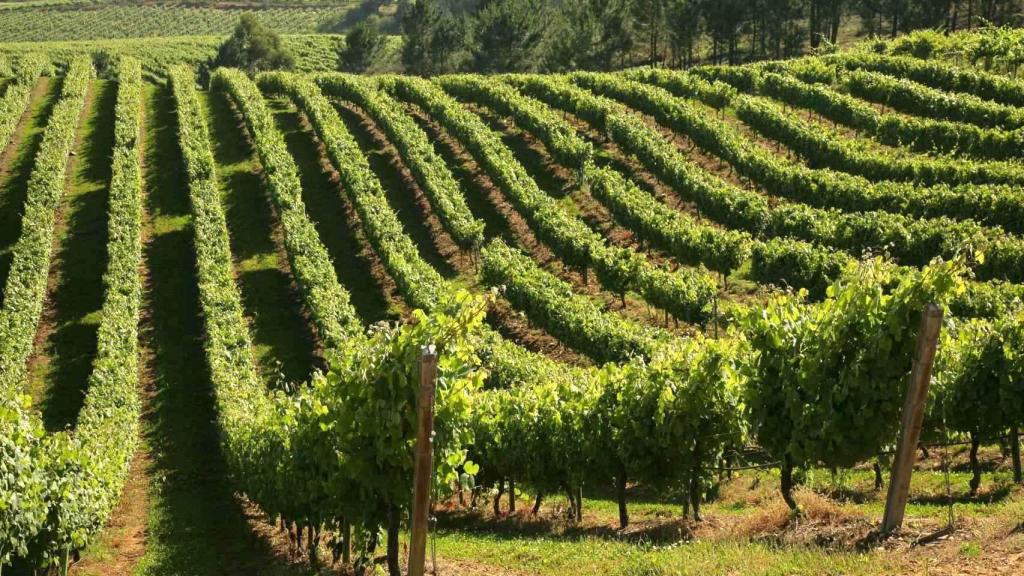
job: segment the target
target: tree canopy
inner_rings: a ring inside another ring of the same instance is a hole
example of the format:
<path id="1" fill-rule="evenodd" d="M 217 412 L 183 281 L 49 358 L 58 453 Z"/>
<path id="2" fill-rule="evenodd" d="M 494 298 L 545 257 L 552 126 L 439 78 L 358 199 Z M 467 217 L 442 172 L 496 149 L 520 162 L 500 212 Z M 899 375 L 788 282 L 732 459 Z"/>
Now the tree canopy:
<path id="1" fill-rule="evenodd" d="M 221 66 L 239 68 L 251 74 L 266 70 L 281 69 L 290 69 L 294 67 L 294 58 L 282 45 L 279 35 L 271 29 L 261 23 L 254 14 L 244 13 L 233 33 L 220 47 L 211 67 Z"/>
<path id="2" fill-rule="evenodd" d="M 372 17 L 363 20 L 353 28 L 345 38 L 345 46 L 339 54 L 338 67 L 341 71 L 360 73 L 367 71 L 378 58 L 386 44 L 386 36 L 381 32 L 378 20 Z"/>

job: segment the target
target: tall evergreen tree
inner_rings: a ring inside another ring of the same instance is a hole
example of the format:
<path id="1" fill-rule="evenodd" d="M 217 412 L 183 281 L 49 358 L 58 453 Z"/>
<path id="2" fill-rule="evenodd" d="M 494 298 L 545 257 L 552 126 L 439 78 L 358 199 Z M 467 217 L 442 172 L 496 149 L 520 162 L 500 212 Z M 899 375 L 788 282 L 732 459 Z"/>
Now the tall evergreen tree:
<path id="1" fill-rule="evenodd" d="M 647 54 L 646 59 L 650 64 L 661 60 L 662 39 L 665 34 L 667 9 L 669 4 L 669 0 L 633 0 L 633 10 L 634 26 L 638 43 L 646 47 Z"/>
<path id="2" fill-rule="evenodd" d="M 1022 8 L 1020 0 L 978 0 L 977 2 L 980 16 L 986 21 L 995 25 L 1006 25 L 1019 24 L 1022 18 L 1021 11 Z"/>
<path id="3" fill-rule="evenodd" d="M 739 61 L 739 46 L 742 28 L 746 24 L 750 7 L 750 0 L 705 0 L 703 8 L 707 29 L 713 43 L 712 56 L 714 60 L 719 61 L 724 54 L 728 63 L 736 65 Z"/>
<path id="4" fill-rule="evenodd" d="M 837 42 L 839 30 L 843 14 L 846 8 L 846 0 L 808 0 L 808 27 L 810 46 L 816 49 L 824 39 L 833 44 Z"/>
<path id="5" fill-rule="evenodd" d="M 800 52 L 804 37 L 803 19 L 804 11 L 804 4 L 802 0 L 756 0 L 751 15 L 751 57 L 756 58 L 780 58 L 794 55 Z"/>
<path id="6" fill-rule="evenodd" d="M 488 73 L 539 71 L 544 67 L 549 33 L 552 21 L 551 13 L 546 0 L 487 0 L 474 17 L 472 46 L 473 70 Z"/>
<path id="7" fill-rule="evenodd" d="M 858 0 L 858 10 L 862 23 L 862 30 L 867 33 L 880 36 L 887 35 L 894 38 L 901 30 L 907 29 L 908 24 L 905 20 L 910 7 L 910 0 Z"/>
<path id="8" fill-rule="evenodd" d="M 695 61 L 695 48 L 702 32 L 703 20 L 702 5 L 700 0 L 670 0 L 667 12 L 668 38 L 672 66 L 692 66 Z"/>
<path id="9" fill-rule="evenodd" d="M 401 25 L 403 39 L 402 62 L 407 73 L 429 76 L 458 70 L 467 58 L 468 26 L 464 17 L 455 15 L 450 11 L 439 4 L 438 0 L 413 0 L 403 7 Z"/>
<path id="10" fill-rule="evenodd" d="M 255 15 L 247 13 L 242 15 L 232 35 L 219 47 L 217 55 L 210 64 L 210 68 L 222 66 L 242 69 L 251 75 L 261 71 L 275 69 L 291 69 L 294 65 L 294 58 L 283 46 L 278 34 L 258 20 Z"/>
<path id="11" fill-rule="evenodd" d="M 550 56 L 550 68 L 565 70 L 580 69 L 609 70 L 623 63 L 633 45 L 630 29 L 631 16 L 629 0 L 566 0 L 562 7 L 559 25 L 553 34 L 553 44 Z"/>
<path id="12" fill-rule="evenodd" d="M 376 18 L 367 18 L 359 23 L 349 31 L 345 38 L 345 47 L 339 52 L 338 67 L 341 71 L 360 73 L 367 71 L 378 59 L 386 43 L 386 38 L 381 32 Z"/>
<path id="13" fill-rule="evenodd" d="M 955 4 L 955 0 L 915 0 L 910 3 L 904 26 L 905 30 L 924 28 L 937 29 L 947 27 L 953 5 Z"/>

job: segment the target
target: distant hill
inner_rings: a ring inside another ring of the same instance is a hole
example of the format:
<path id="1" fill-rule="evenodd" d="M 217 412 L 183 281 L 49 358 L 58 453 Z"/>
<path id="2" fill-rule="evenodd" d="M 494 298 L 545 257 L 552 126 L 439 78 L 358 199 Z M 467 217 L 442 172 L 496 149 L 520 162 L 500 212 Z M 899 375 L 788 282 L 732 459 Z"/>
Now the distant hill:
<path id="1" fill-rule="evenodd" d="M 222 35 L 229 33 L 243 12 L 252 12 L 277 32 L 285 34 L 342 33 L 371 14 L 378 14 L 387 27 L 397 9 L 397 3 L 380 0 L 339 0 L 334 2 L 291 0 L 255 2 L 151 2 L 99 0 L 35 0 L 0 2 L 0 42 L 42 42 L 171 36 L 199 36 Z"/>
<path id="2" fill-rule="evenodd" d="M 112 55 L 130 55 L 139 59 L 147 71 L 160 75 L 168 65 L 181 63 L 193 65 L 206 61 L 216 54 L 217 49 L 224 39 L 219 36 L 183 36 L 115 39 L 91 41 L 18 42 L 0 43 L 0 54 L 12 57 L 29 53 L 45 53 L 56 63 L 65 64 L 77 55 L 104 53 Z M 336 34 L 282 34 L 283 45 L 295 56 L 297 70 L 305 72 L 335 71 L 338 51 L 343 44 L 343 36 Z M 401 44 L 400 36 L 392 36 L 375 72 L 397 72 L 397 54 Z"/>

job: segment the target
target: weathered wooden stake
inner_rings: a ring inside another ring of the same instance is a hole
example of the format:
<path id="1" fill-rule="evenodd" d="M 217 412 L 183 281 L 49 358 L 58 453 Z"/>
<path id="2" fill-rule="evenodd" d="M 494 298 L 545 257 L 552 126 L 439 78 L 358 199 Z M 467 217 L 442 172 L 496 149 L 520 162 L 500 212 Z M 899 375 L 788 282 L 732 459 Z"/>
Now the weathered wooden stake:
<path id="1" fill-rule="evenodd" d="M 1024 477 L 1022 473 L 1020 447 L 1020 434 L 1019 427 L 1015 426 L 1011 429 L 1011 435 L 1010 442 L 1013 470 L 1013 475 L 1014 483 L 1021 484 Z"/>
<path id="2" fill-rule="evenodd" d="M 893 466 L 881 529 L 882 534 L 887 534 L 899 528 L 902 524 L 909 493 L 910 483 L 924 414 L 924 410 L 943 316 L 942 310 L 936 304 L 927 304 L 923 310 L 911 376 L 901 420 L 901 431 Z"/>
<path id="3" fill-rule="evenodd" d="M 430 490 L 432 481 L 433 437 L 433 427 L 436 371 L 438 358 L 434 345 L 422 347 L 420 362 L 420 389 L 417 439 L 415 448 L 414 491 L 408 564 L 409 576 L 423 576 L 424 572 L 427 534 L 430 508 Z"/>

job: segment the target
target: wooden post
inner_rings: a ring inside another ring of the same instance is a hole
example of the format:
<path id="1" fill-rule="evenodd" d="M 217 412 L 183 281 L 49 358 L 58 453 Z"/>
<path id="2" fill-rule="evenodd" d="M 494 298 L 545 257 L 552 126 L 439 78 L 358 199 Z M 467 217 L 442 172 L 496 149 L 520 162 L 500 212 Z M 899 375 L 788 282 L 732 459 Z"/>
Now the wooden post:
<path id="1" fill-rule="evenodd" d="M 893 466 L 881 530 L 882 534 L 888 534 L 902 526 L 922 423 L 943 314 L 941 309 L 935 304 L 927 304 L 923 310 L 911 376 L 901 420 L 901 431 Z"/>
<path id="2" fill-rule="evenodd" d="M 1013 475 L 1014 483 L 1021 484 L 1024 479 L 1022 476 L 1021 457 L 1020 450 L 1020 434 L 1019 427 L 1015 426 L 1011 429 L 1010 445 L 1013 469 Z"/>
<path id="3" fill-rule="evenodd" d="M 418 428 L 415 448 L 414 491 L 408 564 L 409 576 L 423 576 L 424 572 L 427 534 L 430 506 L 430 492 L 432 480 L 433 438 L 433 427 L 436 371 L 438 358 L 434 345 L 422 347 L 420 362 L 420 386 Z"/>

